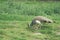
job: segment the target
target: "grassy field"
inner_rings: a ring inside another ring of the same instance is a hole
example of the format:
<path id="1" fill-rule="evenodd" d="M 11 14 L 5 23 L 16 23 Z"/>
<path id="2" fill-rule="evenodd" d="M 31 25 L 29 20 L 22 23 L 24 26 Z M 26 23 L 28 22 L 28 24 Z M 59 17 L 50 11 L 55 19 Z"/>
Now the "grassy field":
<path id="1" fill-rule="evenodd" d="M 60 2 L 39 2 L 33 1 L 35 2 L 31 1 L 14 1 L 10 0 L 8 1 L 0 0 L 0 40 L 60 40 Z M 48 24 L 43 25 L 42 27 L 43 28 L 36 31 L 32 30 L 31 30 L 28 28 L 27 23 L 30 23 L 34 16 L 35 17 L 36 16 L 44 16 L 56 21 L 56 23 Z M 34 32 L 37 32 L 41 34 L 37 34 Z"/>

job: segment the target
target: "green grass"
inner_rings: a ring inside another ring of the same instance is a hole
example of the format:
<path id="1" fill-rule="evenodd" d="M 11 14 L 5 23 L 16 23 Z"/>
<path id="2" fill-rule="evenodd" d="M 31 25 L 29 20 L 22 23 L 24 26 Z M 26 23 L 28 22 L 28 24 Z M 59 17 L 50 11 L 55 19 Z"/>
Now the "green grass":
<path id="1" fill-rule="evenodd" d="M 60 40 L 60 33 L 58 36 L 58 34 L 60 31 L 60 2 L 39 2 L 33 1 L 35 2 L 31 1 L 14 1 L 10 0 L 8 1 L 4 0 L 6 1 L 2 0 L 4 1 L 0 1 L 0 40 Z M 36 31 L 34 30 L 30 30 L 27 25 L 27 24 L 31 22 L 31 20 L 36 16 L 44 16 L 56 21 L 56 23 L 46 24 L 42 25 L 42 28 Z M 37 32 L 42 33 L 40 35 L 36 35 L 35 32 Z"/>
<path id="2" fill-rule="evenodd" d="M 57 32 L 58 31 L 58 29 L 56 29 L 57 27 L 54 27 L 55 26 L 54 24 L 50 26 L 48 25 L 48 26 L 46 25 L 46 27 L 45 26 L 37 32 L 43 33 L 41 35 L 34 35 L 34 32 L 31 31 L 31 30 L 27 29 L 28 26 L 27 26 L 27 21 L 2 21 L 0 22 L 0 40 L 35 40 L 36 39 L 40 40 L 41 39 L 42 40 L 48 39 L 48 40 L 55 40 L 56 39 L 56 40 L 59 40 L 60 38 L 59 38 L 60 36 L 55 34 L 55 32 Z M 59 25 L 57 24 L 56 26 Z M 54 28 L 53 27 L 54 27 Z M 59 30 L 60 30 L 60 29 Z M 53 38 L 52 37 L 53 37 Z M 56 37 L 56 38 L 55 37 Z M 30 38 L 30 39 L 29 39 Z M 51 39 L 52 38 L 52 39 Z"/>

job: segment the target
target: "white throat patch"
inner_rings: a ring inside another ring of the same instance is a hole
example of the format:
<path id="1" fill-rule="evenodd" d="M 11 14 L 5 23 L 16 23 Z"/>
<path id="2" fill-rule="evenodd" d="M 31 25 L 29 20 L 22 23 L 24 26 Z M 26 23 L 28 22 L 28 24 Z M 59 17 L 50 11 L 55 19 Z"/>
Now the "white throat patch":
<path id="1" fill-rule="evenodd" d="M 42 23 L 38 20 L 36 20 L 37 25 L 38 24 L 40 24 Z"/>

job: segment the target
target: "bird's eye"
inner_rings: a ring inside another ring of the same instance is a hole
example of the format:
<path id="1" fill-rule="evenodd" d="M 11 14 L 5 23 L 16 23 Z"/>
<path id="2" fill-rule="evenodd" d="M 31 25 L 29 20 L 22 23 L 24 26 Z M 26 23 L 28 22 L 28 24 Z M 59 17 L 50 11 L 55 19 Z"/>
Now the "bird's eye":
<path id="1" fill-rule="evenodd" d="M 47 23 L 52 23 L 50 21 Z"/>

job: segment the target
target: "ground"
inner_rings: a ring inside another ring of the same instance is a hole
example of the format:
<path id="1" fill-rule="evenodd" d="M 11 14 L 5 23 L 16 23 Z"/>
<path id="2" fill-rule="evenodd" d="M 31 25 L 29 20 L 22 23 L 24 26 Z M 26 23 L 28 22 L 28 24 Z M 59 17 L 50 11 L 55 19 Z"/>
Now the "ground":
<path id="1" fill-rule="evenodd" d="M 21 1 L 14 1 L 10 0 L 12 1 L 0 1 L 0 40 L 60 40 L 60 2 L 33 2 L 31 1 L 32 2 L 27 1 L 29 2 Z M 29 23 L 31 23 L 32 19 L 36 16 L 44 16 L 49 18 L 55 21 L 55 23 L 47 24 L 47 23 L 42 26 L 42 28 L 36 31 L 34 30 L 30 30 L 27 25 Z"/>

